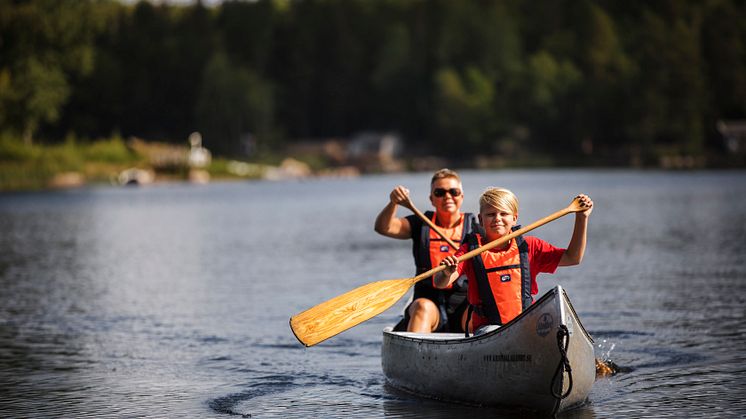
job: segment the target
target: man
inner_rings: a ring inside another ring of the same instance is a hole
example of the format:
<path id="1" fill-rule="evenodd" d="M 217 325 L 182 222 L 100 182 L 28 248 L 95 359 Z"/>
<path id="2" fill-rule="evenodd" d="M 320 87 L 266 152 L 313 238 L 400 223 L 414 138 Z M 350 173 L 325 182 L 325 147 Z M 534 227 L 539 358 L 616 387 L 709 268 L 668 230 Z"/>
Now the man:
<path id="1" fill-rule="evenodd" d="M 404 318 L 394 329 L 421 333 L 440 332 L 463 332 L 466 318 L 466 282 L 465 277 L 444 289 L 435 289 L 432 278 L 423 279 L 415 285 L 413 300 L 406 309 Z M 401 218 L 396 217 L 397 206 L 406 204 L 409 200 L 409 190 L 402 186 L 396 186 L 390 194 L 390 201 L 377 216 L 375 223 L 375 231 L 383 235 L 398 239 L 412 239 L 414 260 L 418 274 L 437 266 L 445 257 L 453 254 L 457 250 L 452 247 L 416 215 L 411 215 Z M 476 219 L 473 214 L 459 212 L 464 198 L 462 184 L 459 176 L 454 170 L 442 169 L 434 173 L 431 181 L 430 200 L 436 211 L 427 211 L 424 215 L 432 221 L 450 240 L 459 245 L 467 234 L 471 233 L 475 227 Z"/>

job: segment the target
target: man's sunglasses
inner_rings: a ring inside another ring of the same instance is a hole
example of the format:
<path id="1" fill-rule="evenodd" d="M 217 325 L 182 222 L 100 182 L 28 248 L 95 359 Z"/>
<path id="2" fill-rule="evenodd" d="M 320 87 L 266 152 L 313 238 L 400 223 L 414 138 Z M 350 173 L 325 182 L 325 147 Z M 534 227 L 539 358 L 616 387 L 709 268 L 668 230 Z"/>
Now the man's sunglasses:
<path id="1" fill-rule="evenodd" d="M 460 196 L 462 192 L 460 189 L 456 188 L 445 189 L 441 188 L 435 188 L 433 191 L 433 195 L 436 197 L 440 198 L 445 196 L 446 192 L 448 192 L 452 197 L 456 197 Z"/>

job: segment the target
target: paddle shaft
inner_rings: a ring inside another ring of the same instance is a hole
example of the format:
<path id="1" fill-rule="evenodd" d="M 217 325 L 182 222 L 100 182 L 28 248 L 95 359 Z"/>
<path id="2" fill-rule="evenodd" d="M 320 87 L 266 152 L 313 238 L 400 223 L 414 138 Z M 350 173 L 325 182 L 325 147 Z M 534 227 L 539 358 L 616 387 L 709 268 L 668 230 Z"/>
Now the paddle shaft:
<path id="1" fill-rule="evenodd" d="M 416 208 L 409 198 L 403 205 L 411 210 L 420 218 L 443 239 L 454 249 L 458 249 L 458 246 L 439 229 L 432 221 Z"/>
<path id="2" fill-rule="evenodd" d="M 464 261 L 493 248 L 503 245 L 516 237 L 557 219 L 572 212 L 576 212 L 586 209 L 578 205 L 576 200 L 571 205 L 518 230 L 466 253 L 457 258 L 459 263 Z M 431 276 L 445 269 L 446 265 L 440 265 L 412 278 L 413 284 Z"/>

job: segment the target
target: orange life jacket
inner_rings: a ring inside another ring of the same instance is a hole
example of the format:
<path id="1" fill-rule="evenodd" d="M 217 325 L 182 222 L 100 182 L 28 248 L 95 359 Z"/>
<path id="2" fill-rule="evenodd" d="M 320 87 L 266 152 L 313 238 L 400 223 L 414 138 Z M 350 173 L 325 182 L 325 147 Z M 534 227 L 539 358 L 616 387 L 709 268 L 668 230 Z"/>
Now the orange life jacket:
<path id="1" fill-rule="evenodd" d="M 531 278 L 529 268 L 528 246 L 521 235 L 511 240 L 509 248 L 503 251 L 486 251 L 473 258 L 473 267 L 481 304 L 470 301 L 474 307 L 476 313 L 488 319 L 491 324 L 503 325 L 507 323 L 531 305 L 532 301 L 531 292 Z M 469 250 L 473 250 L 481 246 L 482 238 L 476 234 L 468 236 Z"/>
<path id="2" fill-rule="evenodd" d="M 443 259 L 448 256 L 454 254 L 457 249 L 452 248 L 440 235 L 428 226 L 429 251 L 430 263 L 431 267 L 438 266 Z M 451 228 L 440 227 L 440 231 L 453 242 L 458 246 L 459 246 L 463 236 L 463 231 L 464 217 L 462 214 L 459 224 Z M 433 214 L 431 221 L 435 224 L 437 215 Z M 451 289 L 453 285 L 452 284 L 443 289 Z M 434 279 L 432 283 L 434 287 Z"/>
<path id="3" fill-rule="evenodd" d="M 423 224 L 420 235 L 419 258 L 416 262 L 418 274 L 424 272 L 439 264 L 446 257 L 455 253 L 457 249 L 453 248 L 431 228 L 427 224 Z M 463 213 L 459 224 L 451 228 L 438 228 L 459 247 L 460 244 L 466 235 L 471 232 L 475 222 L 475 218 L 473 214 L 469 213 Z M 456 281 L 446 289 L 456 288 L 465 291 L 466 286 L 464 281 Z M 429 211 L 424 214 L 432 220 L 433 224 L 436 224 L 436 216 L 434 212 Z M 417 284 L 425 283 L 429 288 L 434 288 L 434 283 L 432 279 L 429 281 L 421 281 Z"/>

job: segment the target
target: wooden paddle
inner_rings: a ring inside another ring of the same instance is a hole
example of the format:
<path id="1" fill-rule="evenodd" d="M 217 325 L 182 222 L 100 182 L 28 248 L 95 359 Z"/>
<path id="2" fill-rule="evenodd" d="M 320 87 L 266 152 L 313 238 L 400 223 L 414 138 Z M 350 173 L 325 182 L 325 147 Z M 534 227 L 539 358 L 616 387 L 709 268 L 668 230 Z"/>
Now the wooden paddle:
<path id="1" fill-rule="evenodd" d="M 439 229 L 433 222 L 415 207 L 411 200 L 412 199 L 408 199 L 403 205 L 410 209 L 412 211 L 427 224 L 443 239 L 454 249 L 458 249 L 458 246 Z"/>
<path id="2" fill-rule="evenodd" d="M 445 265 L 440 265 L 412 278 L 393 279 L 374 282 L 359 287 L 306 310 L 290 318 L 290 326 L 297 339 L 306 346 L 312 346 L 361 323 L 381 313 L 396 303 L 417 282 L 445 269 Z M 516 236 L 521 235 L 570 213 L 582 211 L 588 208 L 581 205 L 578 199 L 574 199 L 569 206 L 518 230 L 458 257 L 459 262 L 469 259 L 487 250 L 504 244 Z"/>

